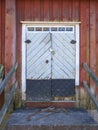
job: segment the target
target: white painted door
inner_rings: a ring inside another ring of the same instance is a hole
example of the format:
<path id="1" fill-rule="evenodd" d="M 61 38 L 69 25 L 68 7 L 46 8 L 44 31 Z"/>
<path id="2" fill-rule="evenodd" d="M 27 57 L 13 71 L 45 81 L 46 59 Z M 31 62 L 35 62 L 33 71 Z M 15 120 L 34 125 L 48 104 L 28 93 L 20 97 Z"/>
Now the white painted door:
<path id="1" fill-rule="evenodd" d="M 52 36 L 52 47 L 54 51 L 54 53 L 52 55 L 52 79 L 75 79 L 75 69 L 76 53 L 76 44 L 72 44 L 71 41 L 74 40 L 75 40 L 75 34 L 73 33 L 53 33 Z"/>
<path id="2" fill-rule="evenodd" d="M 26 68 L 27 90 L 27 100 L 38 100 L 36 101 L 43 100 L 49 100 L 54 96 L 71 96 L 75 94 L 75 87 L 76 63 L 76 36 L 75 31 L 70 32 L 70 30 L 65 32 L 58 32 L 54 30 L 53 31 L 43 32 L 45 31 L 35 32 L 27 32 L 26 35 L 26 43 L 27 41 L 26 48 L 26 57 L 27 61 L 26 62 Z"/>
<path id="3" fill-rule="evenodd" d="M 28 44 L 27 45 L 27 70 L 26 68 L 27 72 L 27 79 L 50 79 L 51 77 L 51 55 L 49 49 L 51 48 L 51 44 L 50 35 L 49 33 L 36 33 L 38 34 L 34 33 L 27 33 L 27 39 L 28 39 L 32 42 Z"/>

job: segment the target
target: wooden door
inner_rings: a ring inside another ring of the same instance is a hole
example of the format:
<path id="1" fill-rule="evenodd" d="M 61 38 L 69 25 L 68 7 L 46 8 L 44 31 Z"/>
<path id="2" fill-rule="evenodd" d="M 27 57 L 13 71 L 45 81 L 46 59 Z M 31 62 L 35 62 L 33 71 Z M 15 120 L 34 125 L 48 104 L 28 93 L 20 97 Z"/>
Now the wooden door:
<path id="1" fill-rule="evenodd" d="M 54 27 L 51 27 L 47 32 L 40 30 L 40 28 L 34 32 L 30 31 L 26 33 L 26 54 L 27 59 L 26 64 L 26 84 L 27 100 L 34 101 L 45 101 L 43 100 L 49 101 L 54 97 L 60 96 L 62 97 L 71 96 L 75 94 L 75 75 L 76 69 L 75 71 L 76 55 L 76 47 L 75 31 L 71 31 L 69 27 L 68 29 L 69 29 L 68 33 L 67 31 L 59 31 L 58 28 Z"/>

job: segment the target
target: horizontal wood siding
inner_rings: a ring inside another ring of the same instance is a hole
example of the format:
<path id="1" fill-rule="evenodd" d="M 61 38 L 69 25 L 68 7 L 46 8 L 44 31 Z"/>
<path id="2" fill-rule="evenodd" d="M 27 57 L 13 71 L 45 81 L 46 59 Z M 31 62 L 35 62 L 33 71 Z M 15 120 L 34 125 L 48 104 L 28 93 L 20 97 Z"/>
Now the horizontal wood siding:
<path id="1" fill-rule="evenodd" d="M 81 21 L 80 28 L 80 83 L 81 89 L 80 89 L 81 96 L 85 101 L 86 95 L 83 86 L 82 80 L 87 80 L 90 86 L 94 86 L 93 82 L 91 80 L 84 70 L 83 66 L 83 62 L 87 62 L 95 73 L 98 75 L 98 57 L 97 59 L 98 51 L 98 1 L 96 0 L 72 0 L 16 0 L 16 13 L 17 31 L 17 39 L 16 37 L 17 43 L 17 58 L 19 65 L 18 71 L 17 72 L 17 76 L 20 86 L 21 86 L 21 43 L 21 33 L 22 26 L 20 22 L 21 21 L 65 21 Z"/>

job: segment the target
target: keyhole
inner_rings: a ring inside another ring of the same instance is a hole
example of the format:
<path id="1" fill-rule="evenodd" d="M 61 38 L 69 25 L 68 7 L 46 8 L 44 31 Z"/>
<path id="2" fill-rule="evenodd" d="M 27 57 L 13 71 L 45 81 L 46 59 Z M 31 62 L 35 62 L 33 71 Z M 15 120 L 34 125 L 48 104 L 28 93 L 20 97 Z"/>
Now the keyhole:
<path id="1" fill-rule="evenodd" d="M 46 59 L 46 63 L 49 63 L 48 59 L 47 61 Z"/>

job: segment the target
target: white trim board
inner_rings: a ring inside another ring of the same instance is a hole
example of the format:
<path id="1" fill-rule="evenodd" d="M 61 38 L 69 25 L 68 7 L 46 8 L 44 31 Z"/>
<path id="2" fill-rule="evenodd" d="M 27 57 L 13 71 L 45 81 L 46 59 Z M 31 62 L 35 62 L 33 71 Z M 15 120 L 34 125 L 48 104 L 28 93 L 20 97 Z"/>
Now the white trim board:
<path id="1" fill-rule="evenodd" d="M 44 25 L 49 26 L 63 26 L 67 25 L 65 26 L 69 25 L 67 26 L 71 25 L 70 26 L 74 25 L 75 26 L 76 34 L 76 42 L 77 40 L 76 45 L 76 72 L 75 85 L 78 86 L 79 84 L 79 51 L 80 53 L 79 46 L 79 42 L 80 44 L 79 37 L 79 26 L 80 22 L 47 22 L 49 23 L 45 22 L 33 22 L 21 21 L 22 25 L 22 73 L 21 78 L 22 76 L 21 80 L 22 78 L 22 100 L 26 100 L 26 45 L 25 43 L 26 37 L 25 33 L 26 35 L 26 27 L 29 26 L 33 26 L 31 27 L 36 26 L 46 26 Z"/>

